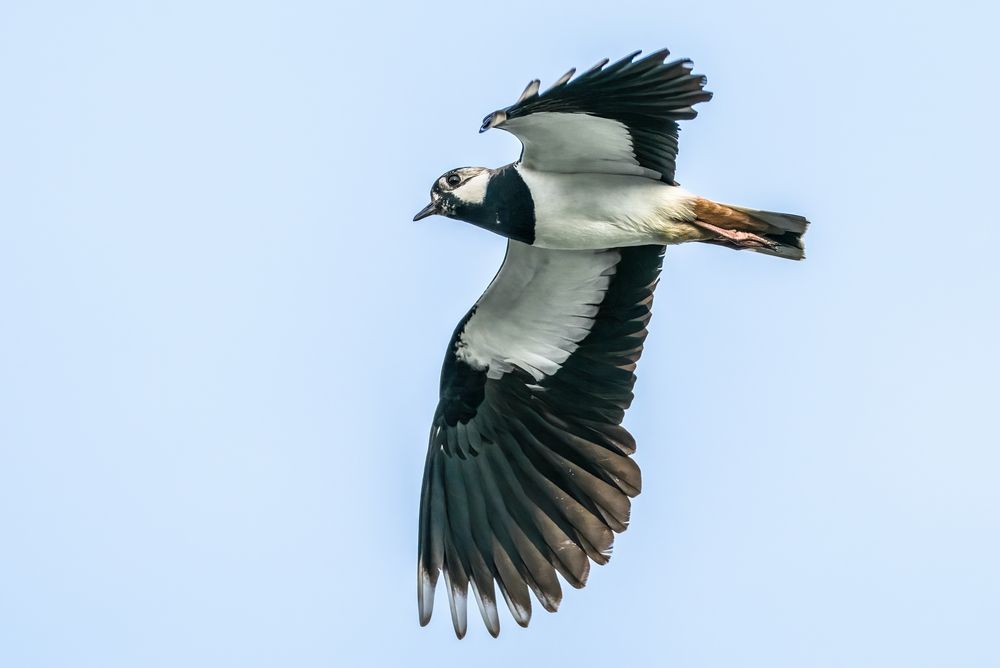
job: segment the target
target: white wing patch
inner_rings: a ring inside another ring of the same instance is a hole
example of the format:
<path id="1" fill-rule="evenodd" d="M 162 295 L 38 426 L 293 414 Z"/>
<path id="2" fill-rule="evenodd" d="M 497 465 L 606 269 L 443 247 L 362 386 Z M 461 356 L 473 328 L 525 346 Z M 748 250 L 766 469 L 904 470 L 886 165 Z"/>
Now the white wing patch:
<path id="1" fill-rule="evenodd" d="M 580 113 L 550 112 L 537 112 L 520 118 L 509 119 L 497 126 L 515 135 L 524 146 L 521 164 L 528 168 L 542 171 L 572 173 L 598 173 L 640 176 L 659 180 L 662 176 L 659 172 L 640 166 L 633 151 L 633 143 L 627 127 L 619 121 Z"/>
<path id="2" fill-rule="evenodd" d="M 620 258 L 618 250 L 583 251 L 547 250 L 510 240 L 506 259 L 500 271 L 477 304 L 475 312 L 466 325 L 458 341 L 456 356 L 475 368 L 487 370 L 487 376 L 496 379 L 517 366 L 539 380 L 555 373 L 589 333 Z"/>

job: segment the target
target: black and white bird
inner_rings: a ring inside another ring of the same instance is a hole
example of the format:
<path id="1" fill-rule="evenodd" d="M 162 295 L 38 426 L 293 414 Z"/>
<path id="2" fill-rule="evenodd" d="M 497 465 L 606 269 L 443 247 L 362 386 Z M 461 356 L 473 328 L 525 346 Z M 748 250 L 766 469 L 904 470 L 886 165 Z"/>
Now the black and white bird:
<path id="1" fill-rule="evenodd" d="M 420 624 L 430 622 L 438 576 L 443 572 L 455 632 L 461 639 L 467 630 L 467 595 L 470 585 L 489 633 L 498 635 L 497 588 L 518 625 L 527 626 L 531 615 L 530 590 L 545 610 L 556 611 L 562 596 L 558 573 L 571 587 L 584 587 L 591 563 L 607 563 L 615 534 L 627 528 L 631 498 L 640 492 L 640 471 L 632 458 L 636 443 L 621 423 L 630 401 L 665 245 L 700 241 L 797 260 L 803 258 L 802 236 L 809 222 L 804 217 L 720 204 L 685 191 L 674 180 L 679 121 L 696 117 L 694 105 L 712 98 L 687 59 L 666 63 L 667 50 L 636 60 L 638 51 L 609 66 L 606 59 L 575 78 L 572 69 L 541 94 L 538 79 L 530 82 L 515 104 L 486 116 L 480 132 L 497 127 L 515 134 L 524 146 L 519 161 L 499 168 L 467 167 L 450 170 L 433 184 L 430 202 L 413 220 L 440 213 L 507 237 L 507 254 L 497 276 L 457 327 L 446 352 L 423 478 L 419 520 L 418 601 Z"/>

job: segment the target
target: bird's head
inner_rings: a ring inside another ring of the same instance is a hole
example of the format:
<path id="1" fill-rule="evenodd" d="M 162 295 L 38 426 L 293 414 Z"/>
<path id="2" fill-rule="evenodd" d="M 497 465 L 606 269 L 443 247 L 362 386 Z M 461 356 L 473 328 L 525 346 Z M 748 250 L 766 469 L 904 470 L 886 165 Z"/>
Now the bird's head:
<path id="1" fill-rule="evenodd" d="M 481 208 L 485 201 L 487 190 L 493 170 L 482 167 L 462 167 L 448 171 L 436 180 L 430 192 L 431 202 L 414 216 L 414 222 L 436 214 L 467 221 L 470 210 Z"/>

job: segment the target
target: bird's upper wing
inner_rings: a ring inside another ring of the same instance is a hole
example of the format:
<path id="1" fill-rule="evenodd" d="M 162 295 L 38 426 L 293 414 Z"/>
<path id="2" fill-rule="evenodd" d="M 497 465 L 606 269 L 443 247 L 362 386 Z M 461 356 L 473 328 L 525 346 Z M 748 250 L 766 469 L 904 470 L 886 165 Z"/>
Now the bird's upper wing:
<path id="1" fill-rule="evenodd" d="M 521 163 L 527 168 L 556 172 L 592 172 L 643 176 L 673 184 L 678 134 L 677 121 L 694 118 L 697 114 L 692 105 L 711 99 L 712 94 L 704 90 L 705 77 L 691 73 L 691 60 L 663 63 L 670 52 L 663 50 L 636 61 L 636 52 L 609 66 L 606 59 L 572 80 L 575 70 L 570 70 L 544 92 L 539 95 L 539 80 L 531 81 L 516 103 L 485 117 L 481 131 L 497 126 L 516 135 L 523 144 Z"/>
<path id="2" fill-rule="evenodd" d="M 634 371 L 646 334 L 653 293 L 662 262 L 663 246 L 646 246 L 598 251 L 544 250 L 510 240 L 504 264 L 486 292 L 456 329 L 443 364 L 439 404 L 433 420 L 423 482 L 419 522 L 418 599 L 421 624 L 429 622 L 439 572 L 444 572 L 456 634 L 465 634 L 467 589 L 471 583 L 485 623 L 493 636 L 499 632 L 495 582 L 518 624 L 527 625 L 531 609 L 529 588 L 545 609 L 554 611 L 563 597 L 556 572 L 574 587 L 583 587 L 589 573 L 589 559 L 603 565 L 608 560 L 614 533 L 626 529 L 631 500 L 640 490 L 640 470 L 630 458 L 636 443 L 620 423 L 633 395 Z"/>

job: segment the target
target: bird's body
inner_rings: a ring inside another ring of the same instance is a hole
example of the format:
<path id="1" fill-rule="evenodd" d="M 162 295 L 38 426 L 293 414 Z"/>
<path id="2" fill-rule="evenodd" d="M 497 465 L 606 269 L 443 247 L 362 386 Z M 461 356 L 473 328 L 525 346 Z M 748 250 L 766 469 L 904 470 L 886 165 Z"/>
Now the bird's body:
<path id="1" fill-rule="evenodd" d="M 518 175 L 526 184 L 534 205 L 535 232 L 533 246 L 552 249 L 595 249 L 654 244 L 672 244 L 704 238 L 704 233 L 687 221 L 694 220 L 693 207 L 696 198 L 682 188 L 638 176 L 589 173 L 555 173 L 515 166 Z"/>
<path id="2" fill-rule="evenodd" d="M 439 402 L 432 426 L 421 499 L 418 592 L 421 624 L 429 622 L 438 574 L 444 572 L 456 634 L 465 635 L 467 589 L 471 586 L 489 632 L 499 633 L 495 584 L 518 624 L 527 625 L 531 609 L 529 589 L 546 609 L 554 612 L 562 596 L 557 573 L 574 588 L 584 586 L 591 562 L 607 563 L 614 535 L 627 527 L 631 497 L 640 493 L 640 473 L 630 456 L 636 443 L 620 423 L 629 404 L 664 247 L 689 242 L 704 242 L 792 259 L 803 258 L 801 238 L 809 222 L 800 216 L 724 205 L 690 193 L 673 181 L 678 120 L 695 117 L 694 104 L 708 100 L 704 77 L 692 75 L 688 60 L 664 64 L 664 50 L 636 62 L 633 55 L 606 67 L 606 60 L 573 80 L 573 69 L 540 95 L 537 80 L 530 83 L 516 104 L 487 116 L 481 131 L 498 126 L 518 136 L 525 148 L 518 162 L 500 168 L 464 167 L 443 174 L 431 190 L 431 202 L 414 220 L 439 213 L 505 236 L 509 241 L 504 265 L 484 294 L 456 328 L 443 364 Z"/>
<path id="3" fill-rule="evenodd" d="M 632 174 L 612 174 L 592 172 L 554 172 L 531 168 L 522 163 L 511 164 L 495 170 L 475 167 L 461 168 L 443 177 L 454 176 L 462 180 L 446 194 L 437 194 L 436 210 L 514 240 L 553 250 L 586 250 L 654 244 L 672 245 L 693 241 L 720 243 L 795 259 L 803 258 L 800 238 L 806 227 L 806 220 L 795 215 L 752 210 L 720 204 L 692 194 L 679 186 Z"/>

